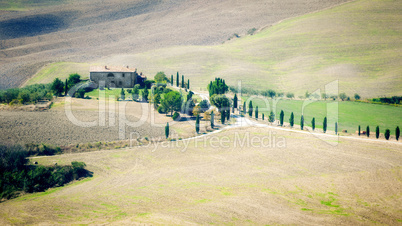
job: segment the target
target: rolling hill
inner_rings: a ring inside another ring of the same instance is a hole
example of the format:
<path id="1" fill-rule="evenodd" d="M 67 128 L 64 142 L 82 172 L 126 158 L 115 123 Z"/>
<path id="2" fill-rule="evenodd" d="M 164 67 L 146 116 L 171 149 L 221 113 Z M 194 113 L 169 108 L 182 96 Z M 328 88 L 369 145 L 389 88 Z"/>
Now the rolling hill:
<path id="1" fill-rule="evenodd" d="M 251 28 L 259 28 L 276 23 L 284 19 L 302 15 L 342 3 L 348 0 L 325 0 L 321 1 L 305 0 L 275 0 L 267 2 L 263 0 L 243 1 L 227 0 L 217 1 L 209 0 L 205 1 L 183 0 L 178 1 L 160 0 L 145 1 L 139 0 L 113 0 L 105 2 L 100 0 L 70 1 L 32 1 L 28 0 L 16 1 L 3 0 L 0 4 L 0 65 L 0 89 L 19 86 L 36 73 L 40 68 L 53 62 L 70 62 L 85 63 L 94 61 L 104 63 L 104 59 L 114 55 L 135 54 L 153 50 L 175 46 L 202 46 L 217 45 L 228 39 L 233 33 L 244 34 Z M 150 71 L 137 61 L 130 61 L 129 64 Z M 182 70 L 180 67 L 173 70 Z"/>

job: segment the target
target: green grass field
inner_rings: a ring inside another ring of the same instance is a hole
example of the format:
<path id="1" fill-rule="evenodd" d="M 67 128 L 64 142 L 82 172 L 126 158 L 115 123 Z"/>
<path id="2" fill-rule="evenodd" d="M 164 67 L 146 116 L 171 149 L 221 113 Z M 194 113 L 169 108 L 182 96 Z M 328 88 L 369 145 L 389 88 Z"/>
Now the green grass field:
<path id="1" fill-rule="evenodd" d="M 69 1 L 65 0 L 2 0 L 0 3 L 0 10 L 11 11 L 23 11 L 41 7 L 54 5 L 61 4 Z"/>
<path id="2" fill-rule="evenodd" d="M 324 116 L 328 118 L 328 129 L 334 131 L 335 124 L 336 120 L 338 122 L 338 131 L 348 130 L 348 133 L 353 133 L 358 130 L 360 124 L 362 132 L 366 130 L 366 126 L 370 126 L 370 131 L 374 133 L 376 125 L 380 127 L 380 133 L 384 133 L 386 129 L 390 129 L 392 134 L 394 135 L 396 126 L 402 127 L 402 107 L 386 105 L 373 104 L 357 102 L 345 101 L 341 102 L 321 101 L 314 102 L 307 105 L 303 108 L 303 103 L 308 103 L 301 100 L 283 100 L 275 101 L 268 99 L 257 98 L 252 100 L 254 109 L 257 105 L 259 108 L 259 118 L 261 119 L 263 112 L 265 115 L 265 120 L 268 120 L 269 112 L 274 110 L 276 119 L 278 119 L 282 109 L 285 113 L 284 122 L 288 122 L 292 111 L 295 117 L 295 124 L 300 125 L 300 120 L 303 109 L 304 121 L 306 126 L 311 126 L 311 121 L 314 116 L 315 118 L 317 128 L 322 128 Z M 334 110 L 333 103 L 338 103 L 338 114 Z M 246 99 L 243 98 L 243 104 Z M 253 117 L 255 117 L 255 113 L 253 113 Z M 248 101 L 247 103 L 247 110 L 248 108 Z M 275 105 L 275 110 L 273 104 Z"/>

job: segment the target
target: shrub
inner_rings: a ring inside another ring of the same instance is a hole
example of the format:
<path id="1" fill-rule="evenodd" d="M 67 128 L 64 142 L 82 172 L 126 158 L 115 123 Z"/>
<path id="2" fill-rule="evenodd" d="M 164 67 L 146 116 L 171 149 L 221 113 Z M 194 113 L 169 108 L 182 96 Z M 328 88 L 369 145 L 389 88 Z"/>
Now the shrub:
<path id="1" fill-rule="evenodd" d="M 326 133 L 327 127 L 327 119 L 328 118 L 324 117 L 323 124 L 323 132 Z"/>
<path id="2" fill-rule="evenodd" d="M 399 126 L 397 126 L 396 129 L 395 134 L 397 142 L 399 140 L 400 132 Z"/>
<path id="3" fill-rule="evenodd" d="M 379 127 L 378 125 L 376 128 L 376 137 L 378 140 L 380 132 Z"/>
<path id="4" fill-rule="evenodd" d="M 173 116 L 172 117 L 173 120 L 175 120 L 179 118 L 180 114 L 178 112 L 174 112 Z"/>
<path id="5" fill-rule="evenodd" d="M 159 105 L 157 109 L 158 113 L 162 114 L 167 112 L 166 111 L 165 108 L 161 105 L 160 106 Z"/>

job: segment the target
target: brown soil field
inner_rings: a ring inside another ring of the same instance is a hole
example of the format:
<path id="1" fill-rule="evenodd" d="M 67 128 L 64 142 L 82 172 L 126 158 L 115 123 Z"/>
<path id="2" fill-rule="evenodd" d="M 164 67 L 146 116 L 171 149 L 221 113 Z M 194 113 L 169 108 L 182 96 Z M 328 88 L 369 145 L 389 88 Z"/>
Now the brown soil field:
<path id="1" fill-rule="evenodd" d="M 281 20 L 336 5 L 349 0 L 324 0 L 320 1 L 304 0 L 275 0 L 268 2 L 263 0 L 243 1 L 226 0 L 222 1 L 189 1 L 144 1 L 140 0 L 130 1 L 112 0 L 112 1 L 89 0 L 85 1 L 69 1 L 65 4 L 53 6 L 45 6 L 25 11 L 0 11 L 0 65 L 2 69 L 0 73 L 0 89 L 20 86 L 37 72 L 41 67 L 50 62 L 60 62 L 64 61 L 83 62 L 101 61 L 104 57 L 108 57 L 118 54 L 132 54 L 164 47 L 183 45 L 210 45 L 222 43 L 235 33 L 242 35 L 252 28 L 260 28 L 271 25 Z M 141 65 L 137 65 L 133 62 L 134 66 L 141 69 Z"/>
<path id="2" fill-rule="evenodd" d="M 49 190 L 43 193 L 28 194 L 15 199 L 0 203 L 0 224 L 112 224 L 116 225 L 165 224 L 185 225 L 194 224 L 276 225 L 281 224 L 314 225 L 362 225 L 379 224 L 396 225 L 401 222 L 402 156 L 400 144 L 353 140 L 342 138 L 324 141 L 311 135 L 265 128 L 254 128 L 247 127 L 226 130 L 212 136 L 182 141 L 159 143 L 157 147 L 153 145 L 123 149 L 70 154 L 48 157 L 38 157 L 33 160 L 45 165 L 56 164 L 67 164 L 73 161 L 84 161 L 90 171 L 94 172 L 94 177 L 59 188 Z"/>

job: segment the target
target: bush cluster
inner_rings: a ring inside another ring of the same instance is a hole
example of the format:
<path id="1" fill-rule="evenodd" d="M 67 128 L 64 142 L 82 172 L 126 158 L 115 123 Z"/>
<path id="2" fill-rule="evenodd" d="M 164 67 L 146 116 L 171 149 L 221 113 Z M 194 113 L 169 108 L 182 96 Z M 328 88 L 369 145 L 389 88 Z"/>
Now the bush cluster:
<path id="1" fill-rule="evenodd" d="M 52 99 L 53 94 L 52 93 L 51 88 L 51 84 L 36 84 L 34 85 L 30 85 L 23 88 L 15 88 L 4 90 L 0 90 L 0 103 L 15 104 L 19 103 L 17 104 L 35 103 L 39 101 L 39 100 L 48 99 Z"/>

